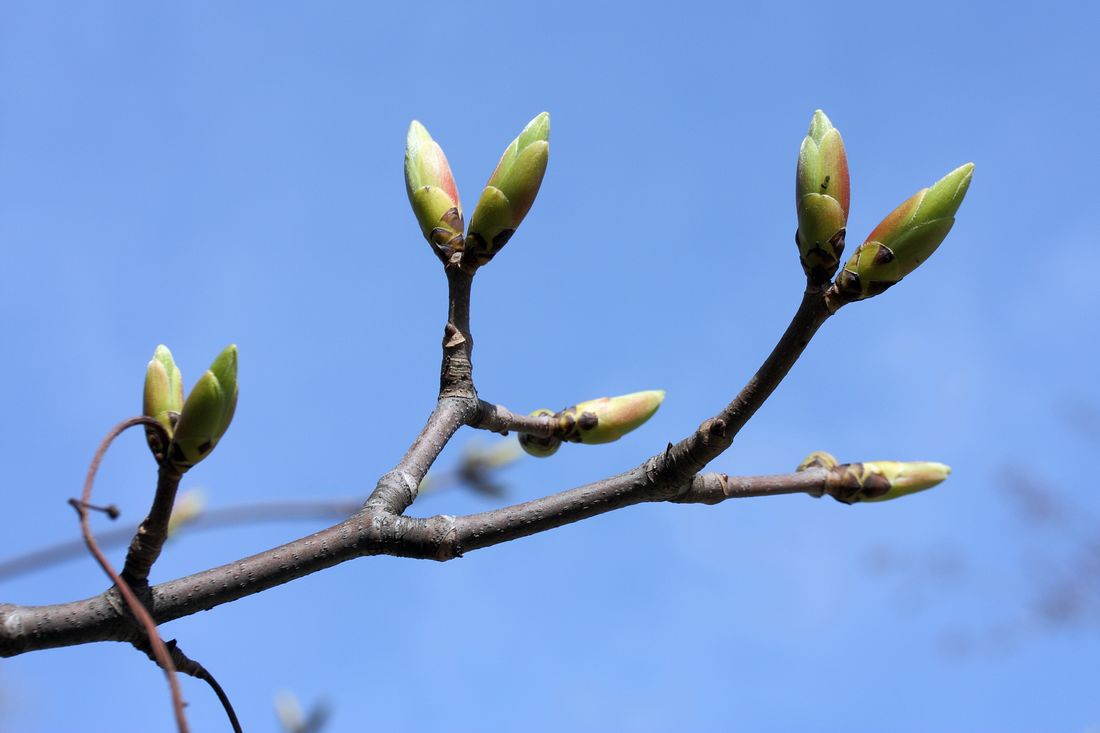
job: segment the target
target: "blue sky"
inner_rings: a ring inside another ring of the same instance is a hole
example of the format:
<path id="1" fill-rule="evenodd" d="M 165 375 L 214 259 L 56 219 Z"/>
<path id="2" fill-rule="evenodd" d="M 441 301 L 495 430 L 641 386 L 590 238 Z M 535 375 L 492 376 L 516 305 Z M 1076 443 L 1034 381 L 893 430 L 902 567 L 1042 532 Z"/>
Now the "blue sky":
<path id="1" fill-rule="evenodd" d="M 215 454 L 185 478 L 219 506 L 273 499 L 363 496 L 415 436 L 434 401 L 446 283 L 409 210 L 400 171 L 406 127 L 420 118 L 447 152 L 468 211 L 506 143 L 540 110 L 552 113 L 551 160 L 539 199 L 512 242 L 476 279 L 473 308 L 476 377 L 481 397 L 525 411 L 643 389 L 666 388 L 667 403 L 645 428 L 609 447 L 566 446 L 550 461 L 525 460 L 507 470 L 508 502 L 532 498 L 621 471 L 680 438 L 725 404 L 766 355 L 797 305 L 803 279 L 793 244 L 795 155 L 815 107 L 825 109 L 845 137 L 852 174 L 851 244 L 912 193 L 968 160 L 977 171 L 953 233 L 931 261 L 881 298 L 849 307 L 827 324 L 785 383 L 714 467 L 734 473 L 788 472 L 811 450 L 828 449 L 842 459 L 941 459 L 955 469 L 943 488 L 888 505 L 850 507 L 800 496 L 696 506 L 634 507 L 443 564 L 366 558 L 163 628 L 222 679 L 250 731 L 276 730 L 271 698 L 283 688 L 334 707 L 328 731 L 409 730 L 1083 731 L 1100 725 L 1094 677 L 1100 634 L 1095 548 L 1100 501 L 1089 477 L 1100 440 L 1097 331 L 1095 147 L 1099 73 L 1093 5 L 714 3 L 419 4 L 194 3 L 175 7 L 101 3 L 7 3 L 0 7 L 0 327 L 7 358 L 0 362 L 0 470 L 2 556 L 77 536 L 70 507 L 96 443 L 111 425 L 139 410 L 144 367 L 158 342 L 171 346 L 189 386 L 227 342 L 240 345 L 241 395 L 236 421 Z M 163 677 L 129 646 L 102 644 L 26 655 L 0 662 L 0 730 L 169 730 Z M 153 575 L 163 581 L 274 546 L 319 526 L 300 522 L 185 535 L 171 545 Z M 104 465 L 96 493 L 136 521 L 150 500 L 155 470 L 138 434 L 121 440 Z M 106 582 L 89 558 L 0 584 L 3 602 L 53 603 L 100 593 Z M 500 502 L 456 490 L 418 500 L 415 514 L 480 512 Z M 184 680 L 194 730 L 228 730 L 205 687 Z M 463 431 L 438 465 L 452 465 L 473 435 Z"/>

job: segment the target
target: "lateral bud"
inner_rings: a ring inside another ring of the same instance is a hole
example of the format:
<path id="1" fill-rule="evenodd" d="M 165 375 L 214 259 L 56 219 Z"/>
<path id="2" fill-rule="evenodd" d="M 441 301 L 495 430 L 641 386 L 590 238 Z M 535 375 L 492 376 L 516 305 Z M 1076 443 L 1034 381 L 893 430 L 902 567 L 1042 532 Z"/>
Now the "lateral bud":
<path id="1" fill-rule="evenodd" d="M 541 458 L 549 457 L 557 451 L 563 441 L 558 437 L 543 437 L 520 432 L 518 436 L 518 441 L 523 450 L 530 455 Z M 549 409 L 541 408 L 530 413 L 530 417 L 554 417 L 555 413 Z"/>
<path id="2" fill-rule="evenodd" d="M 814 451 L 807 456 L 799 465 L 796 471 L 799 472 L 815 468 L 819 468 L 832 469 L 838 465 L 836 458 L 828 452 L 822 451 Z"/>

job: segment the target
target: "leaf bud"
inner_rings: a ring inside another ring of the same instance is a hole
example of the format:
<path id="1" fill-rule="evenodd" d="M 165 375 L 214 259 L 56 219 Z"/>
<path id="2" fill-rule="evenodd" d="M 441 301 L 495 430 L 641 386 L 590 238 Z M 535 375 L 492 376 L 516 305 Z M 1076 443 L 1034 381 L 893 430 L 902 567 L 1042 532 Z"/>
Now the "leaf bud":
<path id="1" fill-rule="evenodd" d="M 174 432 L 168 456 L 174 466 L 182 472 L 194 466 L 211 452 L 226 431 L 234 415 L 238 396 L 237 373 L 237 347 L 230 344 L 215 360 L 194 386 L 184 404 Z"/>
<path id="2" fill-rule="evenodd" d="M 951 472 L 946 464 L 935 462 L 872 461 L 838 466 L 835 470 L 838 474 L 835 485 L 828 493 L 845 503 L 887 501 L 934 487 L 945 480 Z"/>
<path id="3" fill-rule="evenodd" d="M 554 454 L 560 446 L 562 441 L 557 437 L 543 437 L 520 432 L 518 436 L 519 443 L 525 452 L 535 457 L 545 458 Z M 530 413 L 531 417 L 552 417 L 556 414 L 548 409 L 542 408 Z"/>
<path id="4" fill-rule="evenodd" d="M 174 427 L 184 404 L 182 378 L 169 349 L 163 345 L 157 345 L 152 360 L 148 363 L 144 386 L 143 403 L 143 414 L 156 420 L 164 427 L 169 437 L 173 434 Z M 146 427 L 147 440 L 154 455 L 163 456 L 165 449 L 158 434 Z"/>
<path id="5" fill-rule="evenodd" d="M 850 182 L 845 150 L 841 136 L 824 112 L 817 110 L 800 148 L 796 176 L 796 207 L 798 218 L 796 237 L 801 263 L 808 278 L 813 285 L 822 285 L 831 279 L 839 264 L 839 258 L 844 248 L 850 196 Z"/>
<path id="6" fill-rule="evenodd" d="M 657 411 L 665 396 L 665 390 L 648 390 L 615 397 L 605 397 L 580 403 L 557 414 L 564 431 L 563 440 L 588 444 L 597 444 L 613 442 L 642 425 Z"/>
<path id="7" fill-rule="evenodd" d="M 407 191 L 410 202 L 423 234 L 436 253 L 446 263 L 452 254 L 463 249 L 463 233 L 464 223 L 457 188 L 448 162 L 440 146 L 433 140 L 424 126 L 415 119 L 410 125 L 407 138 L 404 166 Z"/>
<path id="8" fill-rule="evenodd" d="M 531 207 L 540 187 L 548 161 L 550 122 L 548 113 L 543 112 L 531 121 L 506 149 L 488 181 L 471 218 L 464 249 L 477 265 L 486 264 L 506 244 Z"/>
<path id="9" fill-rule="evenodd" d="M 899 206 L 879 224 L 853 254 L 836 279 L 835 288 L 846 301 L 860 300 L 880 294 L 914 270 L 936 250 L 953 226 L 955 215 L 969 187 L 974 166 L 968 163 L 953 171 L 929 188 L 922 189 Z"/>

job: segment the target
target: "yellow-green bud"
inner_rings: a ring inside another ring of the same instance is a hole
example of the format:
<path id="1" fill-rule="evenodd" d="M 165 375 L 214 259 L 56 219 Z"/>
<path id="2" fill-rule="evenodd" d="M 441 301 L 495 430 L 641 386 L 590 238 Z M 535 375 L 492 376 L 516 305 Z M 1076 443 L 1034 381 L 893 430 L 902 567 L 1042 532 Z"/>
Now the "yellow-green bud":
<path id="1" fill-rule="evenodd" d="M 877 226 L 855 252 L 836 279 L 836 290 L 848 301 L 860 300 L 879 294 L 898 282 L 925 261 L 940 245 L 953 225 L 956 213 L 968 189 L 974 166 L 970 162 L 954 170 L 931 187 L 919 191 L 898 207 Z"/>
<path id="2" fill-rule="evenodd" d="M 408 197 L 423 234 L 439 257 L 446 263 L 454 252 L 463 250 L 463 217 L 457 189 L 449 164 L 441 148 L 431 137 L 422 124 L 414 120 L 411 124 L 408 132 L 404 166 Z"/>
<path id="3" fill-rule="evenodd" d="M 838 465 L 836 458 L 827 452 L 823 451 L 815 451 L 810 454 L 801 462 L 796 470 L 799 472 L 815 468 L 819 468 L 832 469 Z"/>
<path id="4" fill-rule="evenodd" d="M 548 160 L 550 122 L 548 113 L 543 112 L 531 121 L 520 134 L 506 149 L 490 178 L 471 217 L 465 248 L 466 253 L 479 265 L 487 263 L 508 241 L 531 207 L 541 184 Z"/>
<path id="5" fill-rule="evenodd" d="M 167 457 L 178 470 L 184 471 L 195 465 L 210 453 L 226 431 L 234 415 L 238 396 L 237 373 L 237 347 L 231 344 L 215 359 L 210 368 L 202 376 L 188 395 L 177 423 Z"/>
<path id="6" fill-rule="evenodd" d="M 871 461 L 844 465 L 836 468 L 841 472 L 838 481 L 839 492 L 832 494 L 844 503 L 885 501 L 932 488 L 945 480 L 950 473 L 950 468 L 945 464 L 934 462 Z"/>
<path id="7" fill-rule="evenodd" d="M 182 378 L 169 349 L 163 345 L 157 345 L 152 360 L 148 363 L 144 386 L 143 405 L 143 414 L 156 420 L 165 428 L 169 437 L 173 434 L 176 422 L 184 404 Z M 154 455 L 163 456 L 165 449 L 156 432 L 146 427 L 147 440 Z"/>
<path id="8" fill-rule="evenodd" d="M 657 411 L 665 396 L 665 390 L 648 390 L 615 397 L 605 397 L 580 403 L 564 410 L 557 415 L 564 431 L 563 440 L 588 444 L 597 444 L 613 442 L 642 425 Z"/>
<path id="9" fill-rule="evenodd" d="M 802 267 L 813 285 L 822 285 L 831 279 L 839 264 L 839 257 L 844 250 L 847 217 L 850 197 L 850 182 L 845 150 L 840 134 L 821 110 L 817 110 L 800 148 L 796 176 L 796 207 L 798 218 L 796 237 Z"/>
<path id="10" fill-rule="evenodd" d="M 518 436 L 518 442 L 525 452 L 535 457 L 545 458 L 554 454 L 560 446 L 562 441 L 557 437 L 543 437 L 520 432 Z M 548 409 L 541 408 L 530 413 L 530 417 L 554 417 L 554 412 Z"/>

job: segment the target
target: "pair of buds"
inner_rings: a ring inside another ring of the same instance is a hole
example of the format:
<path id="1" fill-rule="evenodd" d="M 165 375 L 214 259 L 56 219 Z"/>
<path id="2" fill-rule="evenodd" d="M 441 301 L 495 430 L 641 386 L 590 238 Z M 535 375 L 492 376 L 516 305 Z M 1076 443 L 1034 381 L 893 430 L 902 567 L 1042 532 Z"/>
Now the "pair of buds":
<path id="1" fill-rule="evenodd" d="M 464 220 L 456 184 L 445 154 L 420 122 L 414 120 L 410 125 L 405 156 L 405 176 L 408 196 L 423 234 L 444 264 L 451 264 L 457 252 L 463 264 L 474 268 L 486 264 L 507 243 L 533 204 L 544 175 L 548 159 L 549 115 L 544 112 L 532 120 L 506 149 L 483 191 L 469 223 L 468 232 L 464 232 Z"/>
<path id="2" fill-rule="evenodd" d="M 555 413 L 548 409 L 540 409 L 531 413 L 531 417 L 549 417 L 554 434 L 547 437 L 519 433 L 519 443 L 528 454 L 538 457 L 548 457 L 556 452 L 563 441 L 590 444 L 599 444 L 613 442 L 642 425 L 657 411 L 665 396 L 665 390 L 648 390 L 615 397 L 605 397 L 579 403 Z"/>
<path id="3" fill-rule="evenodd" d="M 935 251 L 947 235 L 969 186 L 974 166 L 969 162 L 951 172 L 932 186 L 919 191 L 898 207 L 879 224 L 856 250 L 836 278 L 835 288 L 846 302 L 861 300 L 881 293 L 914 270 Z M 844 246 L 850 198 L 850 183 L 845 150 L 840 134 L 821 110 L 817 110 L 800 149 L 796 177 L 796 204 L 798 219 L 796 238 L 804 271 L 812 285 L 825 285 L 836 273 Z"/>
<path id="4" fill-rule="evenodd" d="M 167 462 L 181 474 L 208 456 L 228 428 L 234 415 L 238 396 L 237 373 L 237 347 L 233 344 L 224 349 L 198 381 L 185 400 L 181 374 L 168 348 L 159 344 L 147 368 L 144 389 L 143 414 L 156 420 L 163 426 L 169 438 L 169 444 L 164 446 L 158 433 L 147 428 L 146 435 L 157 462 Z"/>

